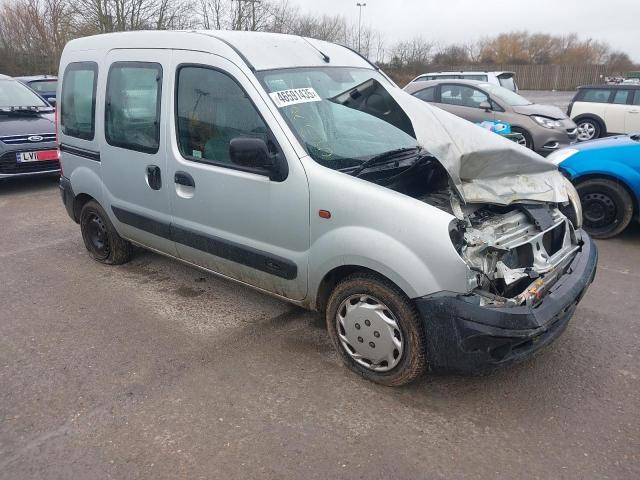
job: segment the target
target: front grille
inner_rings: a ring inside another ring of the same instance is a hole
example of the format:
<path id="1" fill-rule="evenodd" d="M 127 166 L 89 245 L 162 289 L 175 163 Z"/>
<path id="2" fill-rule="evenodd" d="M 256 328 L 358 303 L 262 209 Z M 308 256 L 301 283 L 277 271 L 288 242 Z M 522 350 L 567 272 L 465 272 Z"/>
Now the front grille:
<path id="1" fill-rule="evenodd" d="M 8 152 L 0 157 L 0 174 L 17 174 L 41 172 L 45 171 L 56 170 L 60 168 L 59 161 L 55 160 L 47 161 L 39 161 L 19 163 L 18 164 L 16 154 L 19 153 L 14 151 L 12 152 Z"/>
<path id="2" fill-rule="evenodd" d="M 55 133 L 47 133 L 45 134 L 37 134 L 15 135 L 0 137 L 0 142 L 4 143 L 8 145 L 31 144 L 35 144 L 47 142 L 51 142 L 55 141 Z M 30 137 L 32 138 L 30 141 Z"/>

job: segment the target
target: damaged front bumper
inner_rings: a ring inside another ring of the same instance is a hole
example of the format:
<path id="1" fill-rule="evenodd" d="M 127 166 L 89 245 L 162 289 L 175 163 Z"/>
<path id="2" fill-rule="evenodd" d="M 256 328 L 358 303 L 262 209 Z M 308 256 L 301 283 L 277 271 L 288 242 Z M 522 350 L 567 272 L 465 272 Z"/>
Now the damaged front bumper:
<path id="1" fill-rule="evenodd" d="M 427 333 L 427 346 L 431 369 L 474 374 L 489 372 L 497 367 L 523 360 L 558 338 L 565 329 L 577 306 L 595 276 L 598 255 L 596 246 L 586 233 L 581 232 L 582 245 L 564 273 L 535 305 L 503 306 L 484 305 L 482 297 L 476 294 L 465 295 L 450 293 L 439 293 L 415 300 Z"/>

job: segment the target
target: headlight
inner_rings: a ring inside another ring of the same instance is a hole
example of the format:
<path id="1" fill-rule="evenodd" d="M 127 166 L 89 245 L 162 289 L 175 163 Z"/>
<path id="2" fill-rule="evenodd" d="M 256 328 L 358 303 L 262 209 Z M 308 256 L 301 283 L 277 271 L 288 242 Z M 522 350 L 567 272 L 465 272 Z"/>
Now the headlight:
<path id="1" fill-rule="evenodd" d="M 566 178 L 564 178 L 567 193 L 569 200 L 569 205 L 560 208 L 561 212 L 571 221 L 576 230 L 582 228 L 583 220 L 581 201 L 577 191 L 570 181 Z"/>
<path id="2" fill-rule="evenodd" d="M 544 127 L 549 129 L 561 127 L 561 123 L 559 121 L 549 118 L 541 116 L 534 115 L 530 117 L 535 121 L 535 122 Z"/>
<path id="3" fill-rule="evenodd" d="M 547 160 L 552 162 L 554 165 L 559 166 L 562 162 L 566 160 L 575 154 L 579 152 L 579 150 L 570 148 L 564 148 L 566 149 L 559 150 L 553 153 L 547 157 Z"/>

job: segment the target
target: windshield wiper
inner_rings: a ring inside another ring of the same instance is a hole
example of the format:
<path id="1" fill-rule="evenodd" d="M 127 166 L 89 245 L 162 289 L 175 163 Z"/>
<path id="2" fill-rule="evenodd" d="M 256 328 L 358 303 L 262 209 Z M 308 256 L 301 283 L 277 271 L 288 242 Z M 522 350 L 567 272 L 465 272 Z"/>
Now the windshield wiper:
<path id="1" fill-rule="evenodd" d="M 364 162 L 354 169 L 350 174 L 357 177 L 365 170 L 370 167 L 377 164 L 390 160 L 399 155 L 403 153 L 406 153 L 411 151 L 420 152 L 421 147 L 410 147 L 404 148 L 396 149 L 384 152 L 369 159 Z"/>

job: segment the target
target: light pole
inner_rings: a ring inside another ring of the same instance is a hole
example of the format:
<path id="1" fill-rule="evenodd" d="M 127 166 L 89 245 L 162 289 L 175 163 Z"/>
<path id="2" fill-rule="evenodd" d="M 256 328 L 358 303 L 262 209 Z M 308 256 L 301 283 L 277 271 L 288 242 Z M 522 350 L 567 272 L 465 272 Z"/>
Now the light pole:
<path id="1" fill-rule="evenodd" d="M 360 54 L 361 48 L 361 28 L 362 8 L 366 7 L 367 3 L 357 3 L 357 7 L 359 8 L 359 12 L 358 33 L 358 51 Z"/>

